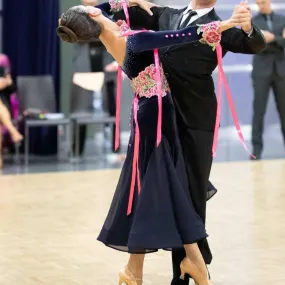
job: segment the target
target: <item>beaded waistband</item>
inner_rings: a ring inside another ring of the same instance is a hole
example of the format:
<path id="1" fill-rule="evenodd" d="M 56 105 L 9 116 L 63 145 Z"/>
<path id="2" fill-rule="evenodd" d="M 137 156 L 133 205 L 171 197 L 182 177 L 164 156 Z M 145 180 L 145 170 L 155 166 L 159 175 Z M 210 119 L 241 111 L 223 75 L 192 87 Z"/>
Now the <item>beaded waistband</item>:
<path id="1" fill-rule="evenodd" d="M 157 79 L 155 66 L 156 65 L 152 64 L 151 65 L 147 67 L 142 71 L 141 71 L 137 77 L 132 80 L 132 86 L 134 90 L 135 93 L 140 97 L 145 97 L 149 98 L 153 96 L 157 96 L 157 85 L 158 79 Z M 162 68 L 160 67 L 161 78 L 162 88 L 162 96 L 165 96 L 170 90 L 168 83 L 166 79 Z"/>

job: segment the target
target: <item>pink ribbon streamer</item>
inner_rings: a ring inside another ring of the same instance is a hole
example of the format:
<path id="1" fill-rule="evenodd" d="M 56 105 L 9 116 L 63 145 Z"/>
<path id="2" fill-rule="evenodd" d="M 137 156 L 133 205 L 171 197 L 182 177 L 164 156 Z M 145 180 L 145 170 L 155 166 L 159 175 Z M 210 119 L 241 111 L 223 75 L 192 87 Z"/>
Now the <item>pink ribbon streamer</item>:
<path id="1" fill-rule="evenodd" d="M 226 94 L 228 102 L 233 119 L 238 135 L 239 139 L 245 150 L 249 153 L 251 157 L 256 158 L 255 156 L 251 154 L 251 153 L 246 145 L 241 129 L 238 119 L 236 111 L 234 105 L 232 97 L 228 83 L 222 66 L 222 48 L 220 44 L 219 43 L 216 47 L 217 58 L 218 62 L 218 88 L 217 109 L 216 120 L 215 124 L 214 137 L 212 149 L 213 157 L 217 156 L 216 155 L 217 144 L 221 113 L 222 93 L 222 84 L 224 84 Z"/>
<path id="2" fill-rule="evenodd" d="M 118 67 L 117 80 L 117 88 L 116 105 L 116 109 L 115 128 L 115 151 L 119 148 L 120 136 L 120 118 L 121 102 L 121 98 L 122 80 L 122 70 L 120 66 Z"/>
<path id="3" fill-rule="evenodd" d="M 121 103 L 121 97 L 122 85 L 123 73 L 121 68 L 119 65 L 118 69 L 117 78 L 116 105 L 116 109 L 115 126 L 115 150 L 116 152 L 119 147 L 120 141 L 120 123 Z M 121 36 L 127 36 L 142 32 L 144 31 L 127 31 Z"/>
<path id="4" fill-rule="evenodd" d="M 158 147 L 161 141 L 162 133 L 162 85 L 160 69 L 160 65 L 159 58 L 158 49 L 154 49 L 154 55 L 155 63 L 157 86 L 158 105 L 158 112 L 157 131 L 157 139 L 156 143 L 157 147 Z"/>
<path id="5" fill-rule="evenodd" d="M 138 106 L 138 96 L 137 94 L 134 98 L 133 103 L 133 110 L 135 125 L 134 149 L 134 152 L 132 164 L 132 174 L 131 181 L 129 198 L 127 211 L 127 215 L 131 215 L 132 209 L 134 194 L 136 178 L 137 178 L 138 192 L 140 193 L 141 188 L 140 177 L 138 162 L 139 154 L 139 146 L 140 140 L 139 127 L 137 118 Z"/>
<path id="6" fill-rule="evenodd" d="M 136 94 L 133 103 L 133 109 L 135 124 L 134 152 L 132 166 L 132 176 L 131 181 L 129 198 L 127 211 L 127 215 L 130 215 L 132 211 L 133 199 L 134 197 L 135 183 L 137 179 L 138 191 L 139 195 L 141 190 L 141 185 L 139 167 L 138 163 L 139 157 L 139 144 L 140 140 L 139 127 L 137 118 L 138 106 L 138 94 Z M 154 56 L 156 73 L 157 85 L 158 107 L 157 135 L 156 146 L 158 147 L 161 141 L 162 136 L 161 131 L 162 133 L 162 89 L 160 69 L 160 63 L 159 58 L 158 49 L 154 49 Z M 120 128 L 120 112 L 121 92 L 122 70 L 119 66 L 118 72 L 117 81 L 116 117 L 115 145 L 115 150 L 117 150 L 119 146 Z M 125 15 L 127 24 L 130 28 L 130 21 L 127 4 L 123 0 L 122 5 Z M 129 30 L 122 34 L 122 36 L 129 36 L 138 33 L 146 31 L 147 30 L 133 31 Z"/>
<path id="7" fill-rule="evenodd" d="M 134 151 L 132 166 L 132 174 L 130 190 L 128 205 L 127 211 L 127 215 L 130 215 L 132 211 L 133 200 L 135 187 L 135 182 L 137 177 L 138 193 L 140 194 L 141 189 L 141 185 L 139 167 L 138 163 L 139 159 L 139 146 L 140 140 L 139 127 L 137 118 L 138 106 L 138 93 L 134 98 L 133 105 L 133 109 L 135 125 Z M 154 51 L 155 66 L 156 70 L 157 82 L 158 107 L 158 112 L 157 133 L 157 137 L 156 144 L 158 147 L 161 141 L 162 134 L 161 136 L 162 130 L 162 90 L 161 77 L 159 59 L 158 51 L 156 48 Z M 138 32 L 136 31 L 133 33 L 128 31 L 128 34 L 133 34 Z"/>
<path id="8" fill-rule="evenodd" d="M 137 177 L 138 191 L 140 195 L 141 186 L 139 168 L 138 164 L 139 156 L 139 143 L 140 139 L 138 121 L 137 122 L 138 100 L 138 94 L 136 94 L 133 104 L 133 108 L 135 124 L 135 129 L 134 150 L 134 154 L 132 166 L 132 174 L 130 190 L 129 200 L 128 204 L 127 215 L 130 215 L 132 211 L 132 207 L 134 194 L 135 182 Z M 155 65 L 157 84 L 158 108 L 157 134 L 156 146 L 159 146 L 162 136 L 162 86 L 161 81 L 160 64 L 158 50 L 154 48 L 154 55 Z M 136 34 L 144 31 L 145 30 L 137 31 L 131 31 L 129 30 L 122 35 L 127 36 Z M 119 87 L 117 91 L 119 90 L 120 94 L 117 93 L 117 98 L 121 98 L 121 87 Z M 119 135 L 116 131 L 116 136 Z M 116 122 L 120 120 L 116 119 Z M 117 106 L 119 104 L 117 101 Z"/>
<path id="9" fill-rule="evenodd" d="M 117 82 L 117 90 L 116 105 L 116 109 L 115 128 L 115 151 L 117 151 L 119 147 L 120 139 L 120 123 L 121 99 L 122 79 L 122 70 L 120 66 L 118 67 Z M 129 17 L 127 4 L 124 0 L 122 3 L 122 4 L 128 26 L 130 26 L 130 22 Z"/>
<path id="10" fill-rule="evenodd" d="M 124 1 L 123 0 L 122 5 L 126 19 L 127 24 L 130 28 L 130 20 L 128 11 L 128 7 L 126 1 Z"/>
<path id="11" fill-rule="evenodd" d="M 212 153 L 213 157 L 216 157 L 216 152 L 218 140 L 218 136 L 220 123 L 221 112 L 222 94 L 222 85 L 221 66 L 221 62 L 222 56 L 221 52 L 222 50 L 220 45 L 221 44 L 217 45 L 216 50 L 218 65 L 218 87 L 217 106 L 216 120 L 215 123 L 214 136 L 212 148 Z"/>

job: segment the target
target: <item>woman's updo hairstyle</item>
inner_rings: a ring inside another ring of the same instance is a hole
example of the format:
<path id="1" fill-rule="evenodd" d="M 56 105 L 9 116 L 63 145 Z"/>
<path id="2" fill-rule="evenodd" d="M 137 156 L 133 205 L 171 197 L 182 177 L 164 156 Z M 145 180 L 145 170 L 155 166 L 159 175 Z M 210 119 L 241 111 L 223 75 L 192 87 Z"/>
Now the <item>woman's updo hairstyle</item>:
<path id="1" fill-rule="evenodd" d="M 66 12 L 62 14 L 59 25 L 57 29 L 57 33 L 61 40 L 71 43 L 82 42 L 90 42 L 94 41 L 99 38 L 102 30 L 102 25 L 90 18 L 87 7 L 81 6 L 76 6 L 71 8 Z"/>

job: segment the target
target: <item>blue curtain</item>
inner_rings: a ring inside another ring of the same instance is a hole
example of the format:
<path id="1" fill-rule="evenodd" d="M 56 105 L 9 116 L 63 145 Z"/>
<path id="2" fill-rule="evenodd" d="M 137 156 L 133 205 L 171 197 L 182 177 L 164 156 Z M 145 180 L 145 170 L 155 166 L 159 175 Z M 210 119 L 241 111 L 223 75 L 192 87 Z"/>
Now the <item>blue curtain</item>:
<path id="1" fill-rule="evenodd" d="M 12 63 L 12 72 L 14 76 L 21 75 L 52 75 L 54 79 L 57 97 L 57 104 L 59 104 L 58 96 L 59 86 L 59 40 L 56 34 L 56 28 L 58 23 L 59 13 L 59 0 L 3 0 L 3 52 L 8 55 Z"/>
<path id="2" fill-rule="evenodd" d="M 14 78 L 20 75 L 30 75 L 34 76 L 41 75 L 52 75 L 54 80 L 57 105 L 57 109 L 59 109 L 59 40 L 56 34 L 56 28 L 58 23 L 59 13 L 59 0 L 3 0 L 3 52 L 9 56 L 12 66 L 12 74 Z M 41 128 L 31 129 L 30 136 L 30 152 L 35 154 L 48 155 L 56 153 L 57 149 L 57 131 L 55 127 L 49 127 L 47 128 Z"/>

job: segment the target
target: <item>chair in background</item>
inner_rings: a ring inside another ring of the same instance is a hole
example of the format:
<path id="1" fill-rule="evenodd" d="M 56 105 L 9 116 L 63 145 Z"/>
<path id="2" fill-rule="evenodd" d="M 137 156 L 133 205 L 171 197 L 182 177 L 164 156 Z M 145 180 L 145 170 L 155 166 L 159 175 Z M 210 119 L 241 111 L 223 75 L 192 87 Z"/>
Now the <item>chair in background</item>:
<path id="1" fill-rule="evenodd" d="M 111 117 L 105 113 L 96 114 L 93 109 L 93 92 L 85 89 L 75 84 L 72 84 L 71 93 L 71 119 L 74 125 L 75 133 L 75 157 L 79 157 L 80 129 L 81 126 L 93 125 L 97 125 L 102 126 L 104 140 L 106 137 L 105 126 L 112 126 L 115 122 L 115 117 Z M 106 154 L 106 149 L 105 144 L 103 144 L 104 150 L 103 148 L 103 153 Z"/>
<path id="2" fill-rule="evenodd" d="M 56 101 L 53 78 L 49 75 L 44 76 L 19 76 L 17 79 L 17 86 L 18 90 L 17 92 L 19 100 L 20 111 L 21 115 L 25 110 L 30 109 L 35 109 L 42 110 L 48 113 L 56 113 Z M 24 133 L 25 139 L 25 164 L 28 164 L 29 160 L 29 132 L 30 128 L 35 127 L 40 127 L 57 126 L 58 129 L 61 126 L 65 128 L 65 139 L 67 144 L 69 145 L 70 127 L 70 119 L 64 118 L 47 119 L 41 120 L 37 120 L 27 119 L 25 122 L 25 129 Z M 59 143 L 59 134 L 58 136 L 58 145 Z"/>

